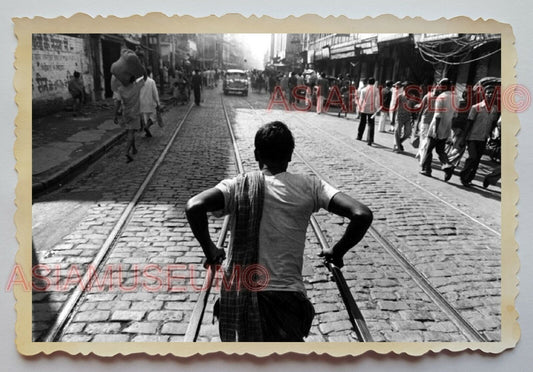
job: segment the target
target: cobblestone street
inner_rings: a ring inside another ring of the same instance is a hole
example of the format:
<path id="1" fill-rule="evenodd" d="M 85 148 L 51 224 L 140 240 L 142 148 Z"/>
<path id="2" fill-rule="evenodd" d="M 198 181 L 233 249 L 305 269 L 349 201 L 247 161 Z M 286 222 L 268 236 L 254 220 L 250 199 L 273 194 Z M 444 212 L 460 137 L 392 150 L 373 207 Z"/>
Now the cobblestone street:
<path id="1" fill-rule="evenodd" d="M 311 174 L 308 164 L 330 183 L 369 206 L 374 214 L 374 233 L 370 233 L 345 256 L 343 274 L 376 342 L 472 341 L 419 284 L 420 280 L 426 281 L 478 332 L 489 341 L 500 341 L 501 319 L 500 189 L 462 188 L 457 175 L 448 183 L 443 183 L 438 164 L 434 162 L 434 178 L 418 175 L 419 167 L 411 147 L 402 155 L 391 152 L 393 137 L 388 133 L 377 133 L 374 147 L 355 140 L 357 121 L 352 113 L 347 119 L 328 114 L 267 109 L 267 95 L 252 93 L 248 97 L 223 96 L 220 88 L 203 90 L 204 100 L 200 106 L 174 106 L 165 113 L 165 127 L 153 129 L 154 138 L 138 137 L 139 153 L 133 162 L 126 164 L 123 154 L 125 143 L 120 142 L 70 183 L 53 192 L 33 200 L 34 264 L 40 264 L 42 290 L 33 292 L 33 339 L 39 341 L 47 337 L 62 309 L 86 272 L 94 269 L 91 264 L 121 218 L 176 128 L 181 127 L 169 151 L 113 242 L 113 247 L 104 257 L 91 288 L 86 288 L 54 340 L 69 342 L 167 342 L 182 341 L 202 286 L 205 270 L 202 265 L 203 254 L 187 223 L 184 210 L 186 201 L 193 195 L 237 173 L 233 148 L 224 113 L 225 105 L 246 171 L 258 169 L 253 152 L 253 138 L 258 127 L 272 120 L 284 121 L 294 133 L 297 151 L 289 168 L 289 172 Z M 337 288 L 319 257 L 320 245 L 309 227 L 303 276 L 316 313 L 308 342 L 357 342 Z M 343 235 L 347 222 L 322 210 L 315 216 L 331 245 Z M 218 291 L 215 285 L 201 328 L 199 341 L 219 341 L 217 323 L 213 323 L 212 307 Z M 411 275 L 382 243 L 382 238 L 389 242 L 422 279 Z M 212 217 L 210 224 L 212 237 L 216 242 L 223 220 Z M 68 226 L 69 234 L 49 235 L 56 225 Z M 492 165 L 484 160 L 478 173 L 486 174 Z"/>

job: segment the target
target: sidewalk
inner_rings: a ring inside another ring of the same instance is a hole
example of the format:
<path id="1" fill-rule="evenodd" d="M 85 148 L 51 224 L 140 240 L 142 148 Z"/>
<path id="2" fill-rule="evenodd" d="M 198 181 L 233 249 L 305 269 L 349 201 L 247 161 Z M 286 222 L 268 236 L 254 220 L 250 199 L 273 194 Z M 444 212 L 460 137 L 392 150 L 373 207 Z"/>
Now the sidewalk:
<path id="1" fill-rule="evenodd" d="M 100 156 L 110 147 L 120 140 L 125 135 L 125 131 L 113 122 L 113 100 L 108 100 L 92 103 L 84 106 L 81 115 L 74 116 L 72 112 L 62 111 L 55 114 L 35 119 L 32 123 L 32 190 L 34 195 L 38 194 L 51 187 L 60 185 Z"/>
<path id="2" fill-rule="evenodd" d="M 101 156 L 125 136 L 126 131 L 113 122 L 114 114 L 114 106 L 112 98 L 88 104 L 83 107 L 81 115 L 74 116 L 72 112 L 62 111 L 55 114 L 35 119 L 32 123 L 32 191 L 34 197 L 48 189 L 60 186 L 66 182 Z M 168 97 L 162 95 L 161 102 L 163 110 Z"/>

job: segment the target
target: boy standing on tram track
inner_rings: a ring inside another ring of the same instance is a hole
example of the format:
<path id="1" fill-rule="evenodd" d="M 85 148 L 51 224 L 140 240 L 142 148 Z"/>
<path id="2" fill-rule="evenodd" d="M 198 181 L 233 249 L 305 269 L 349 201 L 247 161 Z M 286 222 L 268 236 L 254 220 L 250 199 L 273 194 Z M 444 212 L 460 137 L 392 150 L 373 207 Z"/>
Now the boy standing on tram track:
<path id="1" fill-rule="evenodd" d="M 372 222 L 372 213 L 368 207 L 316 177 L 294 174 L 287 171 L 294 147 L 294 139 L 288 127 L 280 122 L 273 122 L 260 127 L 255 136 L 255 157 L 260 170 L 224 180 L 214 187 L 204 191 L 188 200 L 186 212 L 189 223 L 206 256 L 208 265 L 217 264 L 226 257 L 225 251 L 215 245 L 210 236 L 207 215 L 210 211 L 219 216 L 230 214 L 232 218 L 232 232 L 224 272 L 225 278 L 235 279 L 230 288 L 221 287 L 219 332 L 222 341 L 289 342 L 302 342 L 309 332 L 314 315 L 314 309 L 307 296 L 302 277 L 303 258 L 306 232 L 311 214 L 322 208 L 350 220 L 342 238 L 328 250 L 323 252 L 324 258 L 342 268 L 344 254 L 361 240 Z M 266 278 L 266 285 L 260 290 L 250 290 L 234 275 L 236 270 L 242 271 L 254 265 Z"/>

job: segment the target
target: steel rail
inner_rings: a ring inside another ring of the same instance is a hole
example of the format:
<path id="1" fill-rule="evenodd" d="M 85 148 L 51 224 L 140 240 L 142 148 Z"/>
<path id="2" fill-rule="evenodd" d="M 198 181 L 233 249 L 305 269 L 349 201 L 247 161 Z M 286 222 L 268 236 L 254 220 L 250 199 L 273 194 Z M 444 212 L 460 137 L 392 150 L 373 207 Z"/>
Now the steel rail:
<path id="1" fill-rule="evenodd" d="M 212 286 L 213 280 L 216 274 L 216 265 L 209 265 L 208 269 L 204 277 L 202 289 L 194 308 L 185 334 L 184 341 L 187 342 L 196 342 L 199 335 L 209 296 Z M 224 103 L 222 96 L 221 98 L 221 102 L 234 151 L 235 160 L 239 173 L 243 173 L 244 170 L 236 141 Z M 222 228 L 217 243 L 217 247 L 221 247 L 224 244 L 229 226 L 231 216 L 227 215 L 224 220 Z"/>
<path id="2" fill-rule="evenodd" d="M 131 217 L 133 211 L 147 188 L 153 177 L 169 151 L 184 123 L 191 111 L 193 105 L 191 104 L 162 152 L 148 173 L 133 197 L 124 210 L 107 238 L 89 266 L 94 270 L 87 270 L 74 290 L 72 294 L 63 306 L 52 326 L 47 333 L 43 340 L 45 342 L 54 342 L 68 320 L 87 287 L 95 277 L 108 254 L 115 245 L 124 229 Z"/>
<path id="3" fill-rule="evenodd" d="M 333 278 L 336 283 L 342 299 L 346 307 L 350 322 L 351 322 L 357 337 L 360 342 L 374 342 L 365 320 L 353 296 L 339 267 L 324 259 L 324 264 L 333 277 Z M 323 251 L 329 248 L 329 244 L 326 239 L 315 217 L 311 216 L 311 222 L 312 228 L 320 244 Z"/>

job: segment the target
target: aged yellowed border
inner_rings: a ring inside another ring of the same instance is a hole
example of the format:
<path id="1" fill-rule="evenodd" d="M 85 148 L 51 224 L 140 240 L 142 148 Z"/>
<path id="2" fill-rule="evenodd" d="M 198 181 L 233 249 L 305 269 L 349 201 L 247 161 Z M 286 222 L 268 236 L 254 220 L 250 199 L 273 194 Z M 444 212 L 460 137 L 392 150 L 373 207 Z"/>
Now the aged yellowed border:
<path id="1" fill-rule="evenodd" d="M 27 277 L 31 277 L 32 197 L 32 136 L 31 132 L 32 104 L 31 76 L 32 62 L 32 33 L 292 33 L 330 33 L 334 32 L 367 33 L 395 33 L 399 32 L 420 33 L 501 33 L 502 59 L 502 86 L 506 87 L 516 83 L 514 68 L 517 58 L 511 26 L 492 20 L 474 20 L 464 17 L 428 21 L 418 17 L 400 19 L 390 15 L 354 20 L 342 16 L 325 18 L 315 15 L 278 19 L 254 16 L 247 18 L 237 14 L 199 18 L 188 16 L 177 16 L 169 17 L 160 13 L 151 13 L 145 16 L 133 16 L 128 18 L 106 17 L 93 17 L 83 14 L 77 14 L 69 18 L 44 19 L 46 18 L 14 18 L 15 32 L 18 42 L 15 58 L 15 74 L 14 83 L 18 113 L 16 120 L 16 140 L 14 148 L 18 178 L 16 193 L 17 210 L 15 217 L 19 247 L 16 260 Z M 517 155 L 517 143 L 516 135 L 520 127 L 517 114 L 502 109 L 503 120 L 506 124 L 503 128 L 502 161 L 505 165 L 502 177 L 502 276 L 501 341 L 486 343 L 340 343 L 267 344 L 237 343 L 46 343 L 32 342 L 32 300 L 31 293 L 16 285 L 14 291 L 17 302 L 16 343 L 18 351 L 23 355 L 48 354 L 59 351 L 75 354 L 110 356 L 118 354 L 144 353 L 152 355 L 163 355 L 170 354 L 183 357 L 218 352 L 243 355 L 267 356 L 274 353 L 328 354 L 332 356 L 360 355 L 368 351 L 380 353 L 406 353 L 410 355 L 423 355 L 429 351 L 438 352 L 442 350 L 459 351 L 469 349 L 492 353 L 498 353 L 515 346 L 520 336 L 515 300 L 518 293 L 517 273 L 519 268 L 518 247 L 514 234 L 518 222 L 516 205 L 519 195 L 514 160 Z"/>

